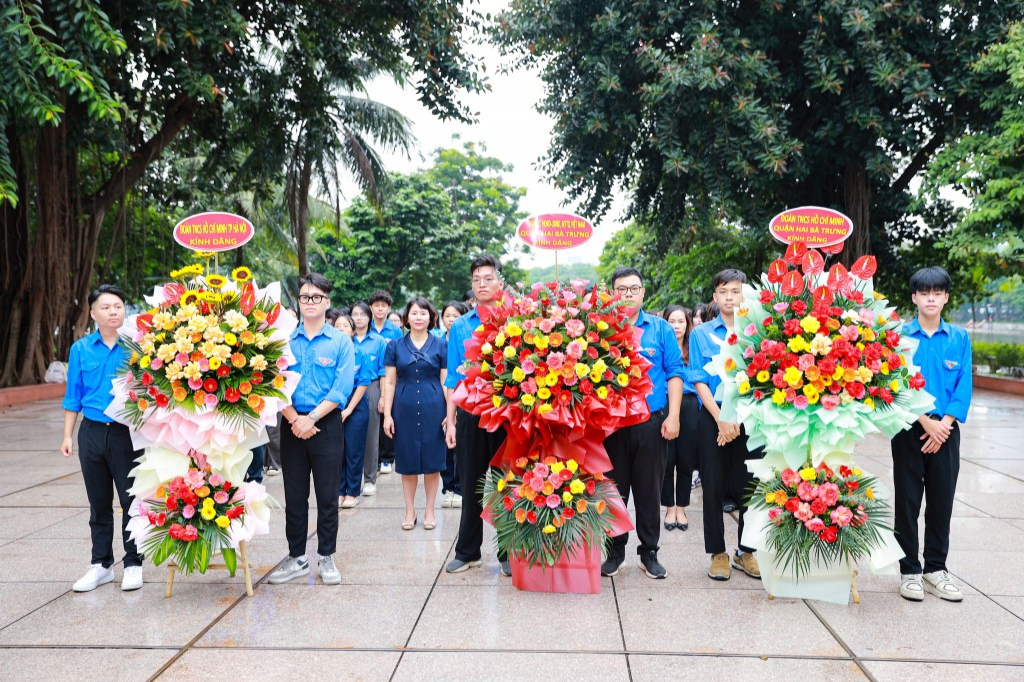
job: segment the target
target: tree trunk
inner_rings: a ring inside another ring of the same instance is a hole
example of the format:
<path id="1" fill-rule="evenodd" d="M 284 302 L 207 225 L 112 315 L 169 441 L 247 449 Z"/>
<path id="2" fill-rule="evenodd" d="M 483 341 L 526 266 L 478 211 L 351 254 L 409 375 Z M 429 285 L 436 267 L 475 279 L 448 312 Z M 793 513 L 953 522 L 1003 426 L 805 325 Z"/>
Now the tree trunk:
<path id="1" fill-rule="evenodd" d="M 308 218 L 309 196 L 312 166 L 312 160 L 308 155 L 303 154 L 298 177 L 294 179 L 294 186 L 292 194 L 292 206 L 289 213 L 292 221 L 292 230 L 296 240 L 296 254 L 298 262 L 298 270 L 299 278 L 309 274 L 308 254 L 308 237 L 309 231 Z"/>
<path id="2" fill-rule="evenodd" d="M 841 260 L 848 268 L 860 256 L 871 253 L 870 224 L 870 212 L 871 190 L 867 170 L 862 159 L 858 158 L 848 162 L 844 168 L 844 190 L 843 194 L 845 213 L 853 221 L 853 231 L 841 255 Z"/>

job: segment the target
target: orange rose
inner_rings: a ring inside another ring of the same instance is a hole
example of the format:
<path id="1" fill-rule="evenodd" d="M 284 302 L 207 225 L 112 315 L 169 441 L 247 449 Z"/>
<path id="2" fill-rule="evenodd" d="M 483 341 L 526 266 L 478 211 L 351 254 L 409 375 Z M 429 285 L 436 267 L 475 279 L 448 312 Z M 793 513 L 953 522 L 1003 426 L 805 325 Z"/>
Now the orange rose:
<path id="1" fill-rule="evenodd" d="M 144 398 L 140 398 L 137 403 L 138 407 L 139 407 L 140 411 L 144 412 L 148 409 L 149 405 L 148 401 Z"/>
<path id="2" fill-rule="evenodd" d="M 599 515 L 604 513 L 607 506 L 605 500 L 599 500 L 596 504 L 596 510 Z"/>
<path id="3" fill-rule="evenodd" d="M 552 523 L 556 527 L 562 527 L 565 522 L 563 516 L 557 516 L 553 518 Z"/>
<path id="4" fill-rule="evenodd" d="M 578 500 L 576 504 L 576 511 L 581 514 L 586 512 L 587 508 L 588 508 L 588 504 L 587 500 Z"/>
<path id="5" fill-rule="evenodd" d="M 520 508 L 516 510 L 515 516 L 518 523 L 524 523 L 527 517 L 527 513 L 525 509 Z"/>

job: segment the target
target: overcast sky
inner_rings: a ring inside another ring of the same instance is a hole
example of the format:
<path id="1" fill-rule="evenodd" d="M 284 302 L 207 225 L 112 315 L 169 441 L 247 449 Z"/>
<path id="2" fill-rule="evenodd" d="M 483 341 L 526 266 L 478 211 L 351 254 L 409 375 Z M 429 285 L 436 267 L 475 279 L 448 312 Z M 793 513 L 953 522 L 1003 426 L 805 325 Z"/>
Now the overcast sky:
<path id="1" fill-rule="evenodd" d="M 485 66 L 492 91 L 482 95 L 463 95 L 462 100 L 477 115 L 478 123 L 470 125 L 454 122 L 441 122 L 417 101 L 413 88 L 404 90 L 388 79 L 380 79 L 368 84 L 369 96 L 400 111 L 413 121 L 418 147 L 411 160 L 396 154 L 384 155 L 389 171 L 408 172 L 427 166 L 430 153 L 438 147 L 457 146 L 469 141 L 485 144 L 488 154 L 514 166 L 514 171 L 504 177 L 509 184 L 526 188 L 527 192 L 521 204 L 522 209 L 531 214 L 560 211 L 573 212 L 575 207 L 569 204 L 566 195 L 545 180 L 545 173 L 538 168 L 538 160 L 545 154 L 551 139 L 552 120 L 536 111 L 536 105 L 543 96 L 544 86 L 537 72 L 521 70 L 505 75 L 497 68 L 502 59 L 497 49 L 490 45 L 474 48 Z M 621 219 L 626 205 L 625 199 L 620 195 L 605 218 L 595 225 L 594 236 L 587 244 L 560 253 L 560 261 L 566 263 L 575 261 L 597 263 L 602 247 L 612 233 L 622 227 Z M 553 252 L 529 249 L 529 255 L 519 260 L 526 267 L 554 264 Z M 494 15 L 507 3 L 503 0 L 483 0 L 477 7 Z M 342 191 L 349 202 L 358 192 L 354 184 L 347 182 Z M 452 142 L 455 134 L 461 136 L 461 141 Z"/>

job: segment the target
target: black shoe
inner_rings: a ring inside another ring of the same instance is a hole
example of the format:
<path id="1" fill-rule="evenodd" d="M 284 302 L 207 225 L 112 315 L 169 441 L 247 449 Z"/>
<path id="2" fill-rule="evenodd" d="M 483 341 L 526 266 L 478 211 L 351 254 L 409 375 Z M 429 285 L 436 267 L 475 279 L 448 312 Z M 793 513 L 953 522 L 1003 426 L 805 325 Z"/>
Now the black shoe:
<path id="1" fill-rule="evenodd" d="M 663 523 L 664 527 L 667 531 L 675 530 L 674 529 L 679 525 L 673 522 L 666 522 L 664 524 Z"/>
<path id="2" fill-rule="evenodd" d="M 684 531 L 688 530 L 689 525 L 688 522 L 684 522 L 686 523 L 676 523 L 674 528 Z"/>
<path id="3" fill-rule="evenodd" d="M 511 576 L 512 574 L 509 561 L 505 560 L 506 561 L 499 561 L 499 570 L 501 575 L 507 577 Z"/>
<path id="4" fill-rule="evenodd" d="M 639 554 L 640 564 L 647 576 L 653 579 L 663 579 L 667 577 L 667 570 L 659 562 L 657 556 L 657 551 L 653 550 L 648 550 Z"/>
<path id="5" fill-rule="evenodd" d="M 723 503 L 723 512 L 730 513 L 737 510 L 738 506 L 736 502 L 727 498 Z"/>
<path id="6" fill-rule="evenodd" d="M 609 557 L 606 561 L 602 563 L 601 570 L 601 576 L 610 577 L 617 575 L 620 567 L 623 562 L 623 558 L 613 557 Z"/>

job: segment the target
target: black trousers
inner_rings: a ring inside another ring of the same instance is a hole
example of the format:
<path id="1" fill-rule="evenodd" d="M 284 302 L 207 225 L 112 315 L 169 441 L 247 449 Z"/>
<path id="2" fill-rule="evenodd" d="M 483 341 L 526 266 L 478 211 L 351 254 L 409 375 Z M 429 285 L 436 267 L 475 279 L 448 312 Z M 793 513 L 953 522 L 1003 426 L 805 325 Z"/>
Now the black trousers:
<path id="1" fill-rule="evenodd" d="M 493 432 L 480 428 L 480 417 L 460 409 L 457 414 L 456 425 L 456 465 L 461 481 L 463 499 L 459 531 L 455 547 L 455 558 L 464 561 L 474 561 L 480 559 L 483 533 L 481 481 L 490 468 L 489 463 L 506 438 L 504 429 Z M 499 560 L 504 561 L 507 557 L 499 555 Z"/>
<path id="2" fill-rule="evenodd" d="M 746 433 L 741 429 L 741 435 L 723 447 L 717 444 L 718 427 L 716 421 L 707 410 L 701 409 L 697 420 L 698 454 L 702 479 L 703 499 L 703 516 L 705 551 L 709 554 L 717 554 L 726 552 L 724 516 L 722 511 L 723 497 L 727 495 L 738 503 L 739 523 L 737 539 L 739 550 L 749 552 L 756 551 L 742 544 L 746 503 L 755 486 L 755 477 L 746 469 L 745 460 L 764 458 L 763 447 L 749 452 Z"/>
<path id="3" fill-rule="evenodd" d="M 90 526 L 92 546 L 92 563 L 108 568 L 114 564 L 113 544 L 114 526 L 112 505 L 115 490 L 122 510 L 122 541 L 125 554 L 124 567 L 141 566 L 143 557 L 139 552 L 127 529 L 132 498 L 128 492 L 130 486 L 128 474 L 135 464 L 135 460 L 143 452 L 133 450 L 130 434 L 127 427 L 117 422 L 108 424 L 84 418 L 78 433 L 79 458 L 90 507 Z"/>
<path id="4" fill-rule="evenodd" d="M 338 494 L 344 450 L 344 428 L 339 410 L 335 410 L 318 421 L 319 432 L 306 440 L 296 438 L 287 422 L 281 425 L 281 453 L 286 512 L 286 536 L 291 557 L 304 556 L 307 536 L 310 483 L 311 473 L 318 511 L 317 522 L 318 555 L 326 557 L 335 553 L 338 529 Z"/>
<path id="5" fill-rule="evenodd" d="M 661 502 L 665 507 L 678 506 L 684 507 L 689 506 L 692 488 L 692 475 L 697 463 L 697 422 L 699 407 L 699 400 L 695 394 L 684 394 L 681 405 L 679 437 L 667 443 L 667 455 L 665 477 L 663 485 Z"/>
<path id="6" fill-rule="evenodd" d="M 901 574 L 919 574 L 945 570 L 949 546 L 950 523 L 960 463 L 960 427 L 955 421 L 949 437 L 936 453 L 926 454 L 921 451 L 924 441 L 919 439 L 925 433 L 922 426 L 915 422 L 911 428 L 898 434 L 891 440 L 894 486 L 894 524 L 896 538 L 905 555 L 900 561 Z M 926 496 L 927 501 L 925 512 L 924 563 L 923 572 L 919 554 L 918 520 L 922 502 Z"/>
<path id="7" fill-rule="evenodd" d="M 609 436 L 604 443 L 609 455 L 613 468 L 607 475 L 615 482 L 624 503 L 628 504 L 630 492 L 634 492 L 635 522 L 637 535 L 640 541 L 637 554 L 646 551 L 657 551 L 659 546 L 661 522 L 660 515 L 660 500 L 665 473 L 668 441 L 661 436 L 661 427 L 667 415 L 667 407 L 652 414 L 648 421 L 618 430 Z M 628 541 L 628 532 L 612 537 L 609 558 L 621 562 L 625 556 L 625 548 Z"/>

